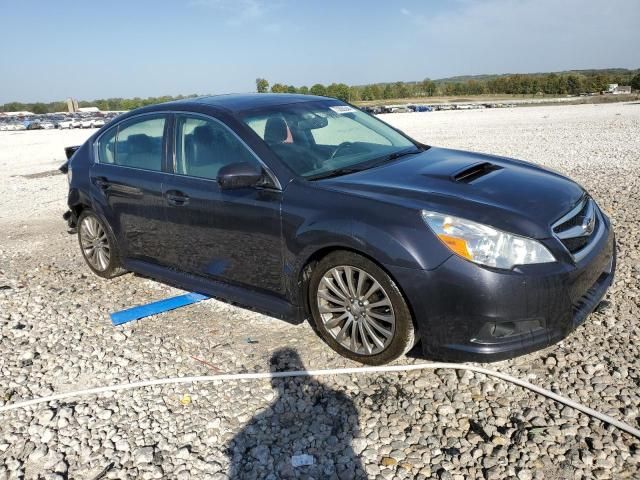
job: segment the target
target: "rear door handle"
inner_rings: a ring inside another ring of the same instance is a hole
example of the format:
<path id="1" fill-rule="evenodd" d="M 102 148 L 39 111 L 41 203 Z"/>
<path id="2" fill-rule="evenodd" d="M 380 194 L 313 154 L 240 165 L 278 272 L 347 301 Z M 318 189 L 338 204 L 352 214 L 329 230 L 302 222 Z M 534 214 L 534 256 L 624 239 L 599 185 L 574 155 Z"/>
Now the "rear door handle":
<path id="1" fill-rule="evenodd" d="M 111 184 L 106 178 L 102 177 L 96 177 L 94 181 L 95 185 L 99 188 L 103 190 L 107 190 L 111 185 Z"/>
<path id="2" fill-rule="evenodd" d="M 167 192 L 166 193 L 166 200 L 169 205 L 176 206 L 183 206 L 189 204 L 189 196 L 180 191 L 172 190 Z"/>

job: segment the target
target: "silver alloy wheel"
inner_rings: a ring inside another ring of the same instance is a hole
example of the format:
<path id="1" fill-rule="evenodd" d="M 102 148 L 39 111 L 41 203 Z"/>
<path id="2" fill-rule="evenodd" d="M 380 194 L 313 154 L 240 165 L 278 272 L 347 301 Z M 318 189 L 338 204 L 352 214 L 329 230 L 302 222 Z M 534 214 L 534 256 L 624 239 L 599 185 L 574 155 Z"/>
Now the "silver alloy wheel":
<path id="1" fill-rule="evenodd" d="M 363 355 L 375 355 L 384 350 L 392 340 L 395 332 L 395 314 L 388 294 L 375 278 L 362 269 L 350 266 L 336 266 L 325 273 L 318 287 L 317 298 L 317 305 L 325 328 L 339 344 L 355 353 Z"/>
<path id="2" fill-rule="evenodd" d="M 92 267 L 99 271 L 104 271 L 108 268 L 110 260 L 110 248 L 107 236 L 105 230 L 96 218 L 92 216 L 86 216 L 83 220 L 80 226 L 80 240 L 83 251 L 85 257 Z"/>

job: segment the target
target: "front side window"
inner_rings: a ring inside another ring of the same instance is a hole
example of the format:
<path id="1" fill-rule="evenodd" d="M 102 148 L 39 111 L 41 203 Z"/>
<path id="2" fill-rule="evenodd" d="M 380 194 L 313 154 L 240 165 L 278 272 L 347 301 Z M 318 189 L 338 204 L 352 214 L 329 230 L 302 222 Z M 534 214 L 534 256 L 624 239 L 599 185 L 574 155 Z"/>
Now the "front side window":
<path id="1" fill-rule="evenodd" d="M 177 121 L 176 136 L 176 162 L 175 169 L 177 174 L 209 179 L 217 179 L 220 168 L 233 163 L 247 162 L 259 166 L 258 162 L 252 154 L 230 130 L 218 121 L 205 119 L 197 117 L 179 116 Z"/>
<path id="2" fill-rule="evenodd" d="M 163 146 L 163 137 L 166 117 L 156 117 L 139 119 L 124 123 L 106 133 L 100 140 L 98 148 L 100 162 L 110 164 L 155 171 L 162 171 Z"/>
<path id="3" fill-rule="evenodd" d="M 341 172 L 367 168 L 406 153 L 415 153 L 422 151 L 413 142 L 387 125 L 357 109 L 336 100 L 325 100 L 279 105 L 246 114 L 243 118 L 244 122 L 264 141 L 275 154 L 297 174 L 309 179 L 320 178 Z"/>

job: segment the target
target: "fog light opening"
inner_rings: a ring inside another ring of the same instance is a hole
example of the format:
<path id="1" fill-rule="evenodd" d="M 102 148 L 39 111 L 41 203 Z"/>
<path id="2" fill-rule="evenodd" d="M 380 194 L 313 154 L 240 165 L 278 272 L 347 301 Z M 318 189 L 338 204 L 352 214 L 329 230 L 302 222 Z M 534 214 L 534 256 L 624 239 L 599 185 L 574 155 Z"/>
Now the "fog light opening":
<path id="1" fill-rule="evenodd" d="M 491 330 L 491 334 L 493 337 L 500 338 L 506 337 L 511 335 L 515 332 L 516 328 L 515 324 L 512 322 L 504 322 L 498 323 L 493 324 L 493 328 Z"/>

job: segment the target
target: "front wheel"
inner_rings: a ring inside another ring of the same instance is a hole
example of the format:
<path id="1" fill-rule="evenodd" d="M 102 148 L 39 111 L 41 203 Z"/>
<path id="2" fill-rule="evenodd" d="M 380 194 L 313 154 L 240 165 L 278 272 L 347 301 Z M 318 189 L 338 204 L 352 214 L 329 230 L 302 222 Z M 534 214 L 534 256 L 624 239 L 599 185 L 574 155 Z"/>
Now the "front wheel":
<path id="1" fill-rule="evenodd" d="M 309 286 L 309 303 L 313 321 L 317 332 L 328 345 L 343 356 L 362 363 L 376 365 L 388 363 L 402 356 L 414 346 L 416 337 L 415 330 L 410 310 L 400 290 L 386 272 L 373 262 L 366 258 L 351 252 L 341 251 L 330 254 L 321 260 L 313 269 Z"/>
<path id="2" fill-rule="evenodd" d="M 112 278 L 126 272 L 121 266 L 119 254 L 114 237 L 110 230 L 96 214 L 90 210 L 84 210 L 79 217 L 77 230 L 80 247 L 85 261 L 94 273 L 104 278 Z"/>

